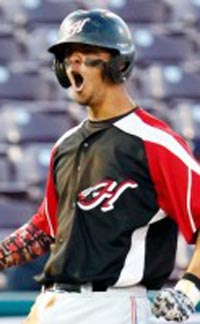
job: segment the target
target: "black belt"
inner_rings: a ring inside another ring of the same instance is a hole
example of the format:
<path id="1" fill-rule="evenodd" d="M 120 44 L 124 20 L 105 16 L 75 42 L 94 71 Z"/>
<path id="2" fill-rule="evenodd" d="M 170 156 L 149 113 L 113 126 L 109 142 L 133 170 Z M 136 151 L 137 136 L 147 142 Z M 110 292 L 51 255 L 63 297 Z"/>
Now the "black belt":
<path id="1" fill-rule="evenodd" d="M 44 286 L 42 286 L 42 291 L 50 291 L 69 292 L 75 292 L 80 293 L 84 291 L 106 291 L 107 289 L 107 287 L 103 285 L 97 284 L 85 284 L 81 285 L 77 284 L 61 283 L 53 283 L 55 284 Z"/>

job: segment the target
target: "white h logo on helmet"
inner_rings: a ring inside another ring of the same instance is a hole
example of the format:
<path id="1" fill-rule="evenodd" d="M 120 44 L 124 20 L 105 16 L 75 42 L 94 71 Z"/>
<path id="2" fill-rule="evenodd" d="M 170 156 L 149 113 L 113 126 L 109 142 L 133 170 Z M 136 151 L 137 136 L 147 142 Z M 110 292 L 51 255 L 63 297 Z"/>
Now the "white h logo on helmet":
<path id="1" fill-rule="evenodd" d="M 91 19 L 89 18 L 84 18 L 86 19 L 79 20 L 75 22 L 72 22 L 66 21 L 66 25 L 65 23 L 62 27 L 63 31 L 65 31 L 65 34 L 69 37 L 79 33 L 83 30 L 84 25 Z"/>

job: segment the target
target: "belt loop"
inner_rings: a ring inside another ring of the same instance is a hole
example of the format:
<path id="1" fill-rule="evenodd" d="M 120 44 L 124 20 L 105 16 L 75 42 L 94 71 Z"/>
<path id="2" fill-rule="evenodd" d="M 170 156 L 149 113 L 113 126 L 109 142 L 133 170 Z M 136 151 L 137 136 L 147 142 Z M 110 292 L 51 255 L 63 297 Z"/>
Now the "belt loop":
<path id="1" fill-rule="evenodd" d="M 45 293 L 46 290 L 45 285 L 42 285 L 41 288 L 41 293 Z"/>
<path id="2" fill-rule="evenodd" d="M 93 291 L 93 287 L 91 283 L 86 283 L 88 284 L 84 284 L 80 286 L 80 291 L 84 293 L 85 292 L 92 292 Z"/>

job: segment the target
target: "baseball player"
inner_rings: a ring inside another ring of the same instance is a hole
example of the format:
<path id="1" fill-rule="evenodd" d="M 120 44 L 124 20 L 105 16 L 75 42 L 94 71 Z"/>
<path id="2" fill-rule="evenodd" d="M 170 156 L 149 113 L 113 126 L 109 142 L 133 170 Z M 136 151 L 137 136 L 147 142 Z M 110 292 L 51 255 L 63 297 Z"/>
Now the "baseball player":
<path id="1" fill-rule="evenodd" d="M 137 105 L 127 92 L 125 82 L 131 73 L 134 63 L 134 48 L 129 29 L 121 18 L 109 11 L 97 9 L 89 11 L 75 11 L 65 18 L 61 25 L 58 40 L 49 50 L 54 56 L 55 72 L 59 82 L 65 89 L 70 87 L 75 100 L 87 109 L 88 118 L 79 125 L 64 134 L 53 147 L 44 200 L 37 212 L 28 223 L 1 242 L 0 249 L 0 263 L 1 269 L 28 261 L 50 250 L 50 257 L 38 279 L 43 288 L 27 318 L 24 323 L 34 324 L 145 324 L 149 323 L 151 314 L 147 293 L 149 289 L 159 290 L 151 308 L 155 316 L 178 322 L 186 320 L 194 310 L 200 299 L 200 238 L 199 234 L 200 222 L 200 167 L 184 140 L 163 122 L 150 115 Z M 160 289 L 170 275 L 174 265 L 178 229 L 182 232 L 187 242 L 196 244 L 196 249 L 186 272 L 173 289 Z"/>

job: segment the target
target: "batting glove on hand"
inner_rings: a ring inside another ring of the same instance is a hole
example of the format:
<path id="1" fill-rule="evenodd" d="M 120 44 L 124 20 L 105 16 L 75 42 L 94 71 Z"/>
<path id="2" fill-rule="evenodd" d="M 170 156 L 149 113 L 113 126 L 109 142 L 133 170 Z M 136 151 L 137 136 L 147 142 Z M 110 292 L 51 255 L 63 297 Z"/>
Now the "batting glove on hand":
<path id="1" fill-rule="evenodd" d="M 194 304 L 191 301 L 183 292 L 175 289 L 170 288 L 172 289 L 165 289 L 160 291 L 156 297 L 153 303 L 152 308 L 152 313 L 157 317 L 163 316 L 166 320 L 171 321 L 175 321 L 180 322 L 185 320 L 189 318 L 190 314 L 194 312 L 195 308 Z"/>
<path id="2" fill-rule="evenodd" d="M 192 274 L 186 273 L 183 278 L 179 281 L 174 288 L 164 289 L 159 292 L 154 301 L 152 307 L 152 313 L 157 317 L 163 316 L 166 320 L 171 321 L 175 321 L 180 322 L 188 319 L 191 314 L 195 311 L 195 307 L 200 299 L 200 291 L 197 287 L 197 284 L 199 288 L 199 279 Z"/>

